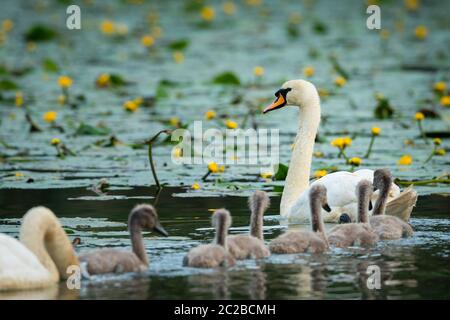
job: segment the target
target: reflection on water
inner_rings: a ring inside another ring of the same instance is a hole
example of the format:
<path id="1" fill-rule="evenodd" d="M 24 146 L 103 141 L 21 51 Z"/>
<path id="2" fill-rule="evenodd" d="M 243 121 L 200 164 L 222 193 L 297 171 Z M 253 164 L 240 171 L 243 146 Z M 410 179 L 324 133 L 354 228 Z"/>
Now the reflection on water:
<path id="1" fill-rule="evenodd" d="M 412 224 L 416 232 L 413 238 L 381 242 L 373 249 L 352 248 L 348 249 L 334 249 L 323 255 L 298 254 L 294 255 L 274 255 L 262 261 L 243 261 L 231 269 L 202 270 L 182 267 L 183 256 L 192 247 L 211 240 L 214 231 L 210 226 L 210 208 L 227 207 L 233 215 L 233 226 L 230 233 L 248 232 L 248 212 L 244 197 L 200 198 L 190 197 L 189 202 L 177 197 L 175 202 L 172 194 L 184 192 L 178 188 L 163 189 L 157 208 L 163 225 L 170 234 L 169 238 L 162 238 L 150 233 L 145 234 L 144 240 L 150 259 L 150 269 L 148 273 L 98 277 L 83 282 L 81 290 L 68 290 L 64 284 L 43 290 L 0 293 L 0 299 L 174 299 L 179 298 L 198 299 L 382 299 L 449 298 L 450 276 L 448 265 L 450 250 L 450 239 L 449 198 L 436 195 L 421 197 L 413 214 Z M 148 188 L 112 191 L 110 200 L 94 201 L 80 200 L 93 195 L 90 191 L 78 188 L 53 190 L 0 190 L 0 232 L 17 236 L 21 216 L 31 207 L 39 204 L 50 207 L 60 218 L 70 237 L 80 237 L 82 241 L 77 250 L 81 251 L 99 247 L 120 247 L 129 248 L 130 244 L 126 227 L 128 212 L 136 204 L 143 201 L 140 197 L 148 197 L 153 195 Z M 264 233 L 266 240 L 274 238 L 286 229 L 276 216 L 279 201 L 277 197 L 272 199 L 272 206 L 266 215 Z M 371 265 L 378 265 L 381 271 L 382 288 L 378 290 L 367 289 L 367 268 Z"/>

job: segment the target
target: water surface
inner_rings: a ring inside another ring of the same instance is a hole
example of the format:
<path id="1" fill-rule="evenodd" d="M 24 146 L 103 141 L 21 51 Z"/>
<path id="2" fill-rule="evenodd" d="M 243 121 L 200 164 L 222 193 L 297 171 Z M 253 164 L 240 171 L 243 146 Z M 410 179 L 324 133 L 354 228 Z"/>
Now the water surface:
<path id="1" fill-rule="evenodd" d="M 185 192 L 178 188 L 165 188 L 161 194 L 157 206 L 162 224 L 170 234 L 166 239 L 147 232 L 145 238 L 145 246 L 150 258 L 150 270 L 143 275 L 131 274 L 116 276 L 101 276 L 83 282 L 81 290 L 69 291 L 62 283 L 59 288 L 4 294 L 0 298 L 13 297 L 27 297 L 65 299 L 294 299 L 415 299 L 450 298 L 450 272 L 448 268 L 450 249 L 450 224 L 449 213 L 450 201 L 449 197 L 434 195 L 420 197 L 411 219 L 415 232 L 413 238 L 381 242 L 373 249 L 352 248 L 348 249 L 334 249 L 325 254 L 317 255 L 306 254 L 284 255 L 274 255 L 262 261 L 241 261 L 234 268 L 209 270 L 182 267 L 182 258 L 190 248 L 211 241 L 213 233 L 210 223 L 211 209 L 225 207 L 231 211 L 233 218 L 232 234 L 248 232 L 248 211 L 245 197 L 232 196 L 209 198 L 200 197 L 174 198 L 172 194 Z M 103 247 L 131 248 L 126 227 L 128 212 L 137 203 L 155 201 L 140 199 L 153 195 L 154 190 L 138 187 L 130 190 L 117 190 L 109 193 L 119 199 L 113 200 L 92 200 L 92 192 L 81 188 L 37 190 L 6 189 L 0 190 L 0 232 L 17 237 L 21 216 L 31 207 L 38 204 L 48 206 L 58 215 L 71 238 L 80 237 L 83 243 L 76 250 L 81 251 Z M 271 197 L 272 204 L 265 217 L 264 235 L 267 242 L 278 235 L 287 228 L 279 224 L 277 213 L 280 197 Z M 366 284 L 368 265 L 377 265 L 381 268 L 382 286 L 381 290 L 368 290 Z"/>

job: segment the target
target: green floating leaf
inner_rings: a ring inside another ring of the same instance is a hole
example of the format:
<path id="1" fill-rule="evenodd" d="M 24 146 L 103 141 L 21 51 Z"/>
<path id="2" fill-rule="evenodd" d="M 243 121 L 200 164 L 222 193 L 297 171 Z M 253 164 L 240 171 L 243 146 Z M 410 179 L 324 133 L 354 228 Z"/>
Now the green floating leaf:
<path id="1" fill-rule="evenodd" d="M 1 81 L 0 79 L 0 90 L 15 90 L 19 89 L 19 86 L 14 82 L 10 80 L 6 79 L 2 79 Z"/>
<path id="2" fill-rule="evenodd" d="M 212 82 L 216 84 L 231 85 L 240 85 L 240 80 L 233 72 L 227 71 L 217 75 L 213 78 Z"/>
<path id="3" fill-rule="evenodd" d="M 93 126 L 83 123 L 81 123 L 77 129 L 76 131 L 76 135 L 109 135 L 111 132 L 109 128 L 100 126 Z"/>
<path id="4" fill-rule="evenodd" d="M 324 34 L 327 33 L 328 29 L 328 28 L 324 23 L 320 21 L 316 21 L 313 25 L 313 29 L 316 33 L 320 34 Z"/>
<path id="5" fill-rule="evenodd" d="M 74 232 L 73 230 L 68 228 L 64 228 L 64 230 L 66 233 L 67 234 L 75 234 L 75 230 Z"/>
<path id="6" fill-rule="evenodd" d="M 121 75 L 117 74 L 110 74 L 110 81 L 113 86 L 123 86 L 129 84 Z"/>
<path id="7" fill-rule="evenodd" d="M 341 76 L 348 80 L 350 79 L 349 73 L 344 69 L 338 61 L 335 55 L 330 55 L 329 59 L 335 71 Z"/>
<path id="8" fill-rule="evenodd" d="M 58 73 L 60 70 L 60 68 L 57 63 L 53 60 L 49 58 L 45 58 L 42 62 L 43 68 L 46 72 L 54 73 Z"/>
<path id="9" fill-rule="evenodd" d="M 286 178 L 288 171 L 289 167 L 288 166 L 281 163 L 278 164 L 278 169 L 274 176 L 274 178 L 275 180 L 284 181 Z"/>
<path id="10" fill-rule="evenodd" d="M 189 46 L 189 40 L 185 39 L 180 39 L 182 40 L 177 40 L 170 43 L 169 43 L 168 47 L 173 50 L 176 50 L 181 51 L 185 49 Z"/>
<path id="11" fill-rule="evenodd" d="M 26 32 L 24 36 L 26 41 L 33 41 L 38 42 L 49 41 L 53 39 L 57 36 L 57 33 L 49 27 L 45 25 L 40 24 L 32 26 L 30 29 L 29 28 Z"/>
<path id="12" fill-rule="evenodd" d="M 386 98 L 379 98 L 378 100 L 378 104 L 375 109 L 374 112 L 374 116 L 379 119 L 385 119 L 392 118 L 393 114 L 394 114 L 394 110 L 390 104 L 388 99 Z"/>

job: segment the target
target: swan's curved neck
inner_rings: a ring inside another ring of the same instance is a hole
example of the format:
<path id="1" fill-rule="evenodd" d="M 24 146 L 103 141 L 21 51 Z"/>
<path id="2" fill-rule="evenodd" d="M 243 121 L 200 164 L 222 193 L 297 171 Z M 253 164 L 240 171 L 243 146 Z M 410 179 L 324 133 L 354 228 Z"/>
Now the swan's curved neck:
<path id="1" fill-rule="evenodd" d="M 251 217 L 250 230 L 250 235 L 257 238 L 261 240 L 264 240 L 263 231 L 263 221 L 264 209 L 262 203 L 258 202 L 256 203 L 255 203 L 252 209 Z"/>
<path id="2" fill-rule="evenodd" d="M 280 205 L 280 212 L 282 216 L 288 215 L 290 209 L 296 200 L 304 190 L 308 188 L 312 158 L 316 134 L 320 123 L 320 117 L 321 113 L 319 96 L 315 99 L 311 100 L 309 104 L 300 108 L 299 121 L 299 127 L 297 135 L 295 139 L 294 146 L 285 183 Z"/>
<path id="3" fill-rule="evenodd" d="M 368 209 L 370 198 L 365 192 L 361 192 L 358 196 L 358 222 L 361 223 L 367 223 L 368 221 Z"/>
<path id="4" fill-rule="evenodd" d="M 219 219 L 217 222 L 216 232 L 215 239 L 215 243 L 222 246 L 226 249 L 227 247 L 227 240 L 226 242 L 227 231 L 226 222 L 224 217 L 219 217 Z"/>
<path id="5" fill-rule="evenodd" d="M 380 215 L 384 214 L 386 207 L 387 203 L 387 199 L 389 194 L 390 189 L 390 185 L 386 186 L 384 186 L 384 187 L 380 189 L 380 192 L 377 200 L 374 206 L 374 208 L 372 212 L 372 215 Z"/>
<path id="6" fill-rule="evenodd" d="M 31 210 L 24 216 L 20 232 L 20 240 L 30 251 L 34 253 L 41 263 L 49 272 L 52 281 L 57 282 L 60 278 L 65 279 L 70 275 L 67 272 L 67 268 L 72 265 L 80 265 L 70 241 L 58 220 L 49 210 L 38 207 Z"/>
<path id="7" fill-rule="evenodd" d="M 323 219 L 321 219 L 321 215 L 320 213 L 322 208 L 319 199 L 312 197 L 310 197 L 311 222 L 312 230 L 314 232 L 319 232 L 325 235 L 324 228 Z"/>
<path id="8" fill-rule="evenodd" d="M 139 220 L 135 215 L 135 219 L 130 219 L 130 224 L 129 228 L 130 232 L 130 236 L 132 244 L 132 249 L 134 253 L 144 265 L 149 265 L 148 256 L 147 256 L 143 242 L 142 233 L 142 228 L 140 224 L 139 225 Z"/>

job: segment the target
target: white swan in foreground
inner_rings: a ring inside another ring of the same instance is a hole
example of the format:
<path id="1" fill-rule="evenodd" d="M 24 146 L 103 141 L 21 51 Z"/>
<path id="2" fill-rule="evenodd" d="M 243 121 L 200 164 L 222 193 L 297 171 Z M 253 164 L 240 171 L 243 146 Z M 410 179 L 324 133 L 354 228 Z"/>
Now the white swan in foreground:
<path id="1" fill-rule="evenodd" d="M 321 115 L 320 100 L 316 87 L 310 82 L 303 80 L 291 80 L 284 83 L 281 89 L 275 93 L 276 98 L 274 102 L 264 109 L 265 113 L 290 105 L 298 106 L 300 111 L 298 132 L 296 137 L 283 192 L 280 205 L 280 214 L 292 221 L 309 221 L 309 187 L 320 183 L 325 186 L 327 190 L 328 203 L 333 210 L 329 213 L 322 209 L 322 216 L 325 222 L 337 222 L 341 214 L 346 213 L 351 217 L 352 221 L 356 221 L 357 213 L 357 199 L 354 191 L 358 183 L 362 178 L 373 182 L 373 170 L 360 170 L 353 173 L 342 171 L 331 173 L 315 181 L 309 186 L 310 171 L 315 139 L 319 127 Z M 408 188 L 401 193 L 397 185 L 392 185 L 385 214 L 395 215 L 407 221 L 417 200 L 417 193 L 412 187 Z M 379 192 L 374 192 L 372 201 L 376 200 Z"/>
<path id="2" fill-rule="evenodd" d="M 73 265 L 78 266 L 79 262 L 69 239 L 62 227 L 59 221 L 52 211 L 44 207 L 36 207 L 29 210 L 23 218 L 20 230 L 20 242 L 12 237 L 0 233 L 0 290 L 30 289 L 48 287 L 68 277 L 67 268 Z"/>

